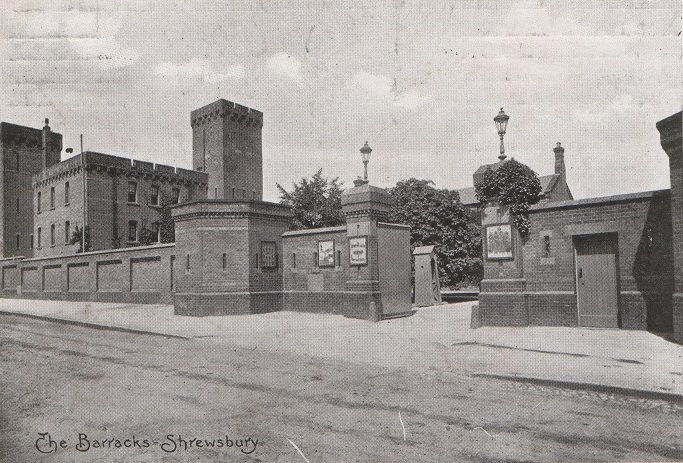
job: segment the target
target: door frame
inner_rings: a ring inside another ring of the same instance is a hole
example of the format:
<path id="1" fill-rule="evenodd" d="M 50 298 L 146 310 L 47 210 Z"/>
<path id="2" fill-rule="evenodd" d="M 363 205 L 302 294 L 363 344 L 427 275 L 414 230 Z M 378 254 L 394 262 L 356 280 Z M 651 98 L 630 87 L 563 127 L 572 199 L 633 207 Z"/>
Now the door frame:
<path id="1" fill-rule="evenodd" d="M 615 274 L 616 284 L 615 284 L 617 312 L 617 328 L 622 330 L 621 303 L 620 296 L 621 292 L 620 285 L 621 280 L 620 275 L 619 236 L 618 232 L 610 231 L 608 232 L 588 233 L 584 233 L 572 235 L 572 241 L 574 264 L 574 276 L 576 304 L 577 326 L 582 327 L 580 323 L 580 302 L 579 289 L 578 266 L 578 258 L 577 241 L 583 239 L 589 239 L 592 237 L 605 236 L 609 236 L 613 241 L 615 261 Z M 591 327 L 583 327 L 586 328 L 593 328 Z"/>

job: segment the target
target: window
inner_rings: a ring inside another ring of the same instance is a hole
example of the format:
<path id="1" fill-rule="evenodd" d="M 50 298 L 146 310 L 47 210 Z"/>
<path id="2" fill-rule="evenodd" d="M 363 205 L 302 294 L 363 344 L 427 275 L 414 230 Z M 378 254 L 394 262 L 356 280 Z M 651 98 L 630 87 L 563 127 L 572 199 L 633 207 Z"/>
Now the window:
<path id="1" fill-rule="evenodd" d="M 228 254 L 224 253 L 222 255 L 222 266 L 223 270 L 226 270 L 227 266 L 227 255 Z"/>
<path id="2" fill-rule="evenodd" d="M 259 255 L 257 252 L 254 257 L 255 257 L 255 268 L 259 269 Z"/>
<path id="3" fill-rule="evenodd" d="M 17 233 L 16 236 L 16 249 L 18 250 L 20 247 L 20 234 Z"/>
<path id="4" fill-rule="evenodd" d="M 256 192 L 254 191 L 252 191 L 252 200 L 256 200 Z"/>
<path id="5" fill-rule="evenodd" d="M 137 182 L 129 182 L 128 196 L 127 201 L 130 203 L 137 203 Z"/>
<path id="6" fill-rule="evenodd" d="M 341 254 L 341 250 L 337 250 L 337 260 L 336 264 L 337 266 L 341 266 L 342 258 Z"/>
<path id="7" fill-rule="evenodd" d="M 66 221 L 64 226 L 65 234 L 65 244 L 69 244 L 70 242 L 70 221 Z"/>
<path id="8" fill-rule="evenodd" d="M 37 229 L 37 246 L 40 250 L 42 243 L 42 229 L 43 228 L 39 227 Z"/>
<path id="9" fill-rule="evenodd" d="M 274 242 L 261 242 L 261 264 L 264 269 L 273 269 L 278 267 L 278 263 L 277 244 Z"/>
<path id="10" fill-rule="evenodd" d="M 42 193 L 39 191 L 37 194 L 37 204 L 36 209 L 37 207 L 37 212 L 40 213 L 41 211 Z"/>
<path id="11" fill-rule="evenodd" d="M 131 242 L 137 242 L 137 222 L 133 220 L 130 220 L 128 224 L 128 241 Z"/>
<path id="12" fill-rule="evenodd" d="M 51 224 L 50 233 L 50 245 L 53 246 L 55 245 L 55 224 Z"/>
<path id="13" fill-rule="evenodd" d="M 153 224 L 152 222 L 152 229 L 153 237 L 155 242 L 160 242 L 160 226 L 158 222 L 154 222 Z"/>
<path id="14" fill-rule="evenodd" d="M 550 236 L 546 235 L 544 236 L 543 237 L 543 242 L 542 257 L 546 258 L 551 256 L 551 240 Z"/>
<path id="15" fill-rule="evenodd" d="M 235 189 L 233 186 L 232 191 L 232 199 L 235 199 Z"/>
<path id="16" fill-rule="evenodd" d="M 190 269 L 190 256 L 188 253 L 186 256 L 186 270 L 189 271 Z"/>
<path id="17" fill-rule="evenodd" d="M 159 206 L 159 186 L 157 185 L 152 185 L 151 190 L 151 194 L 150 201 L 151 205 Z"/>
<path id="18" fill-rule="evenodd" d="M 180 202 L 180 189 L 178 188 L 173 188 L 172 191 L 172 195 L 173 203 L 175 204 L 179 204 Z"/>
<path id="19" fill-rule="evenodd" d="M 20 208 L 19 203 L 19 198 L 16 198 L 16 212 L 18 213 Z"/>
<path id="20" fill-rule="evenodd" d="M 69 204 L 70 200 L 70 185 L 68 181 L 65 183 L 64 198 L 64 204 L 67 205 Z"/>
<path id="21" fill-rule="evenodd" d="M 33 249 L 34 247 L 34 235 L 32 234 L 30 234 L 30 248 Z"/>
<path id="22" fill-rule="evenodd" d="M 296 253 L 292 253 L 292 268 L 296 268 Z"/>
<path id="23" fill-rule="evenodd" d="M 55 188 L 53 187 L 51 187 L 50 192 L 50 208 L 53 209 L 54 209 L 55 205 Z"/>
<path id="24" fill-rule="evenodd" d="M 217 188 L 214 188 L 214 198 L 217 199 L 218 199 L 218 193 Z"/>
<path id="25" fill-rule="evenodd" d="M 16 152 L 16 171 L 19 171 L 20 169 L 20 159 L 19 152 Z"/>

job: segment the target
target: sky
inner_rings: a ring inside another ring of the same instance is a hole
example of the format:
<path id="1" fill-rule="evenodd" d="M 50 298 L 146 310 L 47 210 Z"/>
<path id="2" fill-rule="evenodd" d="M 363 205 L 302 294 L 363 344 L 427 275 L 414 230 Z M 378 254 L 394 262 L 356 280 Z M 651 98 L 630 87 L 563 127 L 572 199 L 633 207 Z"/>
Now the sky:
<path id="1" fill-rule="evenodd" d="M 668 164 L 654 124 L 682 108 L 681 0 L 514 1 L 510 0 L 406 1 L 153 1 L 149 0 L 49 1 L 3 1 L 0 7 L 0 120 L 40 128 L 47 116 L 53 131 L 64 134 L 64 146 L 79 151 L 79 133 L 84 135 L 84 149 L 191 168 L 190 111 L 221 98 L 263 111 L 264 200 L 278 200 L 277 182 L 289 189 L 293 182 L 322 168 L 325 176 L 338 177 L 348 187 L 363 170 L 359 149 L 367 139 L 373 150 L 369 166 L 370 182 L 383 188 L 410 177 L 429 179 L 442 189 L 472 186 L 472 174 L 479 165 L 497 161 L 499 141 L 493 120 L 501 106 L 510 117 L 505 142 L 507 155 L 529 165 L 540 175 L 553 173 L 553 148 L 559 140 L 565 148 L 569 184 L 576 198 L 669 188 Z"/>

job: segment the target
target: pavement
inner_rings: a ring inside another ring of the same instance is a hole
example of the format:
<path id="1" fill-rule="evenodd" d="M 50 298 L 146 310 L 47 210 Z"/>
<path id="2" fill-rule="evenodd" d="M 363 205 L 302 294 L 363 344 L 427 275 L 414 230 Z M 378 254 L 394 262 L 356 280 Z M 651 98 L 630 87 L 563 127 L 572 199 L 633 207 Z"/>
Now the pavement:
<path id="1" fill-rule="evenodd" d="M 441 305 L 418 309 L 414 316 L 375 323 L 335 315 L 283 312 L 254 315 L 192 318 L 173 315 L 173 306 L 7 299 L 0 299 L 0 312 L 99 328 L 184 338 L 198 342 L 221 344 L 285 354 L 301 354 L 335 361 L 384 366 L 418 373 L 432 371 L 587 389 L 678 401 L 683 401 L 683 347 L 653 333 L 642 331 L 554 327 L 494 327 L 470 328 L 470 313 L 473 302 Z"/>

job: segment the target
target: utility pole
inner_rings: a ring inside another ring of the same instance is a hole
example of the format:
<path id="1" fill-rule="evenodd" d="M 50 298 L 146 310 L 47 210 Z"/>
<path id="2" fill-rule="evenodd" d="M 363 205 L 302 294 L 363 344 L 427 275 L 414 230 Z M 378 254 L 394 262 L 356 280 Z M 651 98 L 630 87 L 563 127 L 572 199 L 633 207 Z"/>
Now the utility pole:
<path id="1" fill-rule="evenodd" d="M 82 178 L 83 188 L 83 223 L 81 232 L 82 236 L 81 241 L 81 246 L 82 252 L 86 252 L 86 241 L 85 239 L 86 235 L 87 213 L 87 183 L 86 162 L 84 153 L 83 148 L 83 133 L 80 136 L 80 148 L 81 154 L 82 172 L 83 180 Z"/>

